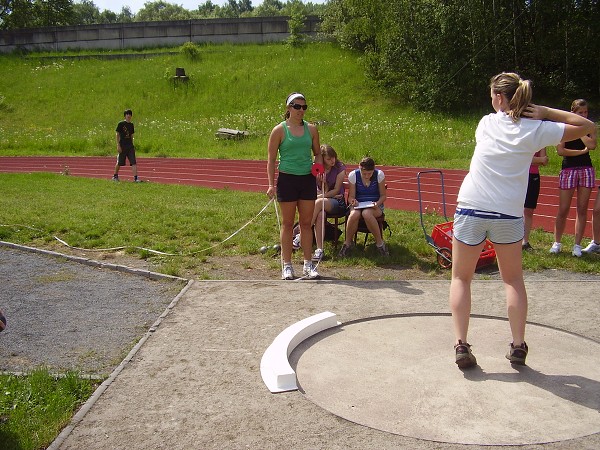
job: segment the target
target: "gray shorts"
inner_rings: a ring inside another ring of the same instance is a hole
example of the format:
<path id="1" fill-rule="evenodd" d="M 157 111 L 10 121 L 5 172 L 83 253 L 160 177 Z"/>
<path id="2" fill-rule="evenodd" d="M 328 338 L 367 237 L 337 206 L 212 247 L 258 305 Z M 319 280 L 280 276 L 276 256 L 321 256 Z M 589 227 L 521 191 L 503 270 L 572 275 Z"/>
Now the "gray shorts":
<path id="1" fill-rule="evenodd" d="M 345 199 L 330 198 L 326 200 L 328 200 L 328 204 L 330 205 L 331 209 L 328 213 L 328 214 L 335 215 L 342 215 L 346 213 L 347 211 L 347 206 L 344 200 Z"/>
<path id="2" fill-rule="evenodd" d="M 520 242 L 524 236 L 524 224 L 523 217 L 516 217 L 499 213 L 471 209 L 457 208 L 454 218 L 453 230 L 453 234 L 456 239 L 468 245 L 473 246 L 479 245 L 484 242 L 486 238 L 495 244 L 509 244 Z"/>

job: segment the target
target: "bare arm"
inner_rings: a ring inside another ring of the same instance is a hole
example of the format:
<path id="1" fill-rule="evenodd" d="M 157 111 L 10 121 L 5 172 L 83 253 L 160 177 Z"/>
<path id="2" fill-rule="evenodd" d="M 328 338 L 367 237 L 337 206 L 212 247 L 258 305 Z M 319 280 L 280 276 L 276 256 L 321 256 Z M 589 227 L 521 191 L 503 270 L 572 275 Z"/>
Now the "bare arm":
<path id="1" fill-rule="evenodd" d="M 327 192 L 325 196 L 326 197 L 336 197 L 340 194 L 343 183 L 346 173 L 347 172 L 343 171 L 339 173 L 338 173 L 334 187 Z"/>
<path id="2" fill-rule="evenodd" d="M 387 198 L 386 187 L 385 179 L 382 180 L 382 181 L 378 183 L 380 196 L 378 200 L 375 204 L 375 206 L 379 206 L 383 204 Z"/>
<path id="3" fill-rule="evenodd" d="M 557 145 L 557 154 L 560 156 L 566 156 L 568 157 L 581 155 L 589 152 L 590 151 L 586 148 L 585 148 L 581 150 L 574 149 L 570 149 L 566 148 L 565 144 L 566 143 L 562 142 L 561 143 Z"/>
<path id="4" fill-rule="evenodd" d="M 350 183 L 349 186 L 348 201 L 348 205 L 353 206 L 357 203 L 356 200 L 356 184 Z"/>
<path id="5" fill-rule="evenodd" d="M 546 148 L 545 147 L 539 151 L 539 156 L 534 156 L 532 159 L 532 164 L 535 165 L 540 166 L 545 166 L 547 165 L 549 161 Z"/>
<path id="6" fill-rule="evenodd" d="M 312 140 L 312 150 L 314 157 L 314 162 L 316 163 L 323 164 L 323 160 L 320 149 L 320 139 L 318 130 L 315 125 L 309 124 L 309 130 L 311 134 Z"/>
<path id="7" fill-rule="evenodd" d="M 523 116 L 530 118 L 540 120 L 546 119 L 552 121 L 566 124 L 564 132 L 561 141 L 570 141 L 582 137 L 591 133 L 595 133 L 595 124 L 587 119 L 574 113 L 539 105 L 530 104 L 525 110 Z"/>
<path id="8" fill-rule="evenodd" d="M 116 139 L 117 149 L 118 153 L 121 153 L 122 150 L 120 144 L 120 136 L 119 132 L 116 132 L 115 135 L 116 135 Z"/>
<path id="9" fill-rule="evenodd" d="M 596 148 L 597 144 L 597 131 L 595 128 L 594 131 L 586 136 L 582 136 L 581 139 L 586 146 L 588 150 L 593 150 Z"/>
<path id="10" fill-rule="evenodd" d="M 267 170 L 268 182 L 269 186 L 266 194 L 270 196 L 268 197 L 273 197 L 275 193 L 275 170 L 277 154 L 283 135 L 283 130 L 281 125 L 276 125 L 278 126 L 274 127 L 270 135 L 268 143 L 268 151 Z"/>

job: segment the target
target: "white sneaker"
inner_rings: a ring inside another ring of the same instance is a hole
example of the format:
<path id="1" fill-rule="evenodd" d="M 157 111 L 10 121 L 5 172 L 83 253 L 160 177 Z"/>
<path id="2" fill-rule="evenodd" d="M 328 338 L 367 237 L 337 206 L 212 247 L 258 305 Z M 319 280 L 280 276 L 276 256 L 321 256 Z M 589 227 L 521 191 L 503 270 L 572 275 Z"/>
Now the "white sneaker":
<path id="1" fill-rule="evenodd" d="M 576 257 L 581 257 L 582 255 L 582 249 L 581 245 L 576 244 L 573 246 L 572 255 Z"/>
<path id="2" fill-rule="evenodd" d="M 285 280 L 293 280 L 295 276 L 294 275 L 293 267 L 290 265 L 284 265 L 284 267 L 282 271 L 282 279 Z"/>
<path id="3" fill-rule="evenodd" d="M 304 265 L 303 272 L 303 276 L 308 279 L 316 279 L 320 277 L 315 267 L 312 263 L 306 264 Z"/>
<path id="4" fill-rule="evenodd" d="M 556 242 L 554 242 L 550 250 L 550 253 L 556 254 L 560 253 L 562 245 L 563 244 Z"/>
<path id="5" fill-rule="evenodd" d="M 593 253 L 600 252 L 600 245 L 598 244 L 593 240 L 592 240 L 585 249 L 582 249 L 582 252 L 585 253 Z"/>
<path id="6" fill-rule="evenodd" d="M 297 250 L 301 248 L 300 238 L 300 234 L 296 234 L 298 235 L 295 235 L 292 242 L 292 246 L 294 250 Z"/>
<path id="7" fill-rule="evenodd" d="M 319 248 L 317 248 L 314 253 L 311 260 L 319 262 L 323 259 L 324 253 L 323 249 Z M 600 246 L 599 247 L 600 249 Z"/>

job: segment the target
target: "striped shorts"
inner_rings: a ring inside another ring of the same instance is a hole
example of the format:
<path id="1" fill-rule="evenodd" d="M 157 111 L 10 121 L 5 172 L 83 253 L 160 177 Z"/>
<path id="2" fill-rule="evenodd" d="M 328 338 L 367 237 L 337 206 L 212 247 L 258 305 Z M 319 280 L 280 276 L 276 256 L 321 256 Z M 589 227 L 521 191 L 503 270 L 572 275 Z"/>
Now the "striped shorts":
<path id="1" fill-rule="evenodd" d="M 559 179 L 559 189 L 564 190 L 574 189 L 580 186 L 592 189 L 595 184 L 595 171 L 593 167 L 576 167 L 572 168 L 568 168 L 560 170 Z"/>
<path id="2" fill-rule="evenodd" d="M 509 244 L 521 241 L 524 236 L 524 224 L 523 217 L 517 217 L 494 212 L 461 208 L 457 208 L 454 218 L 453 231 L 454 237 L 461 242 L 471 246 L 481 245 L 487 237 L 493 244 Z"/>

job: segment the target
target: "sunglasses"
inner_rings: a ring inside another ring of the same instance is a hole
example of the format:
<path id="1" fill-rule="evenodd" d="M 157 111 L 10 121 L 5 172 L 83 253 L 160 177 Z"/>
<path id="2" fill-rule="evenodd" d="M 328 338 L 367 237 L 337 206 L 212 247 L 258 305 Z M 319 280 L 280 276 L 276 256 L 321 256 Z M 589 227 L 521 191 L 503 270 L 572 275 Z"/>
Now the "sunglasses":
<path id="1" fill-rule="evenodd" d="M 303 110 L 307 110 L 308 106 L 308 105 L 304 104 L 306 105 L 295 104 L 291 104 L 290 106 L 295 109 L 298 110 L 302 109 Z"/>

